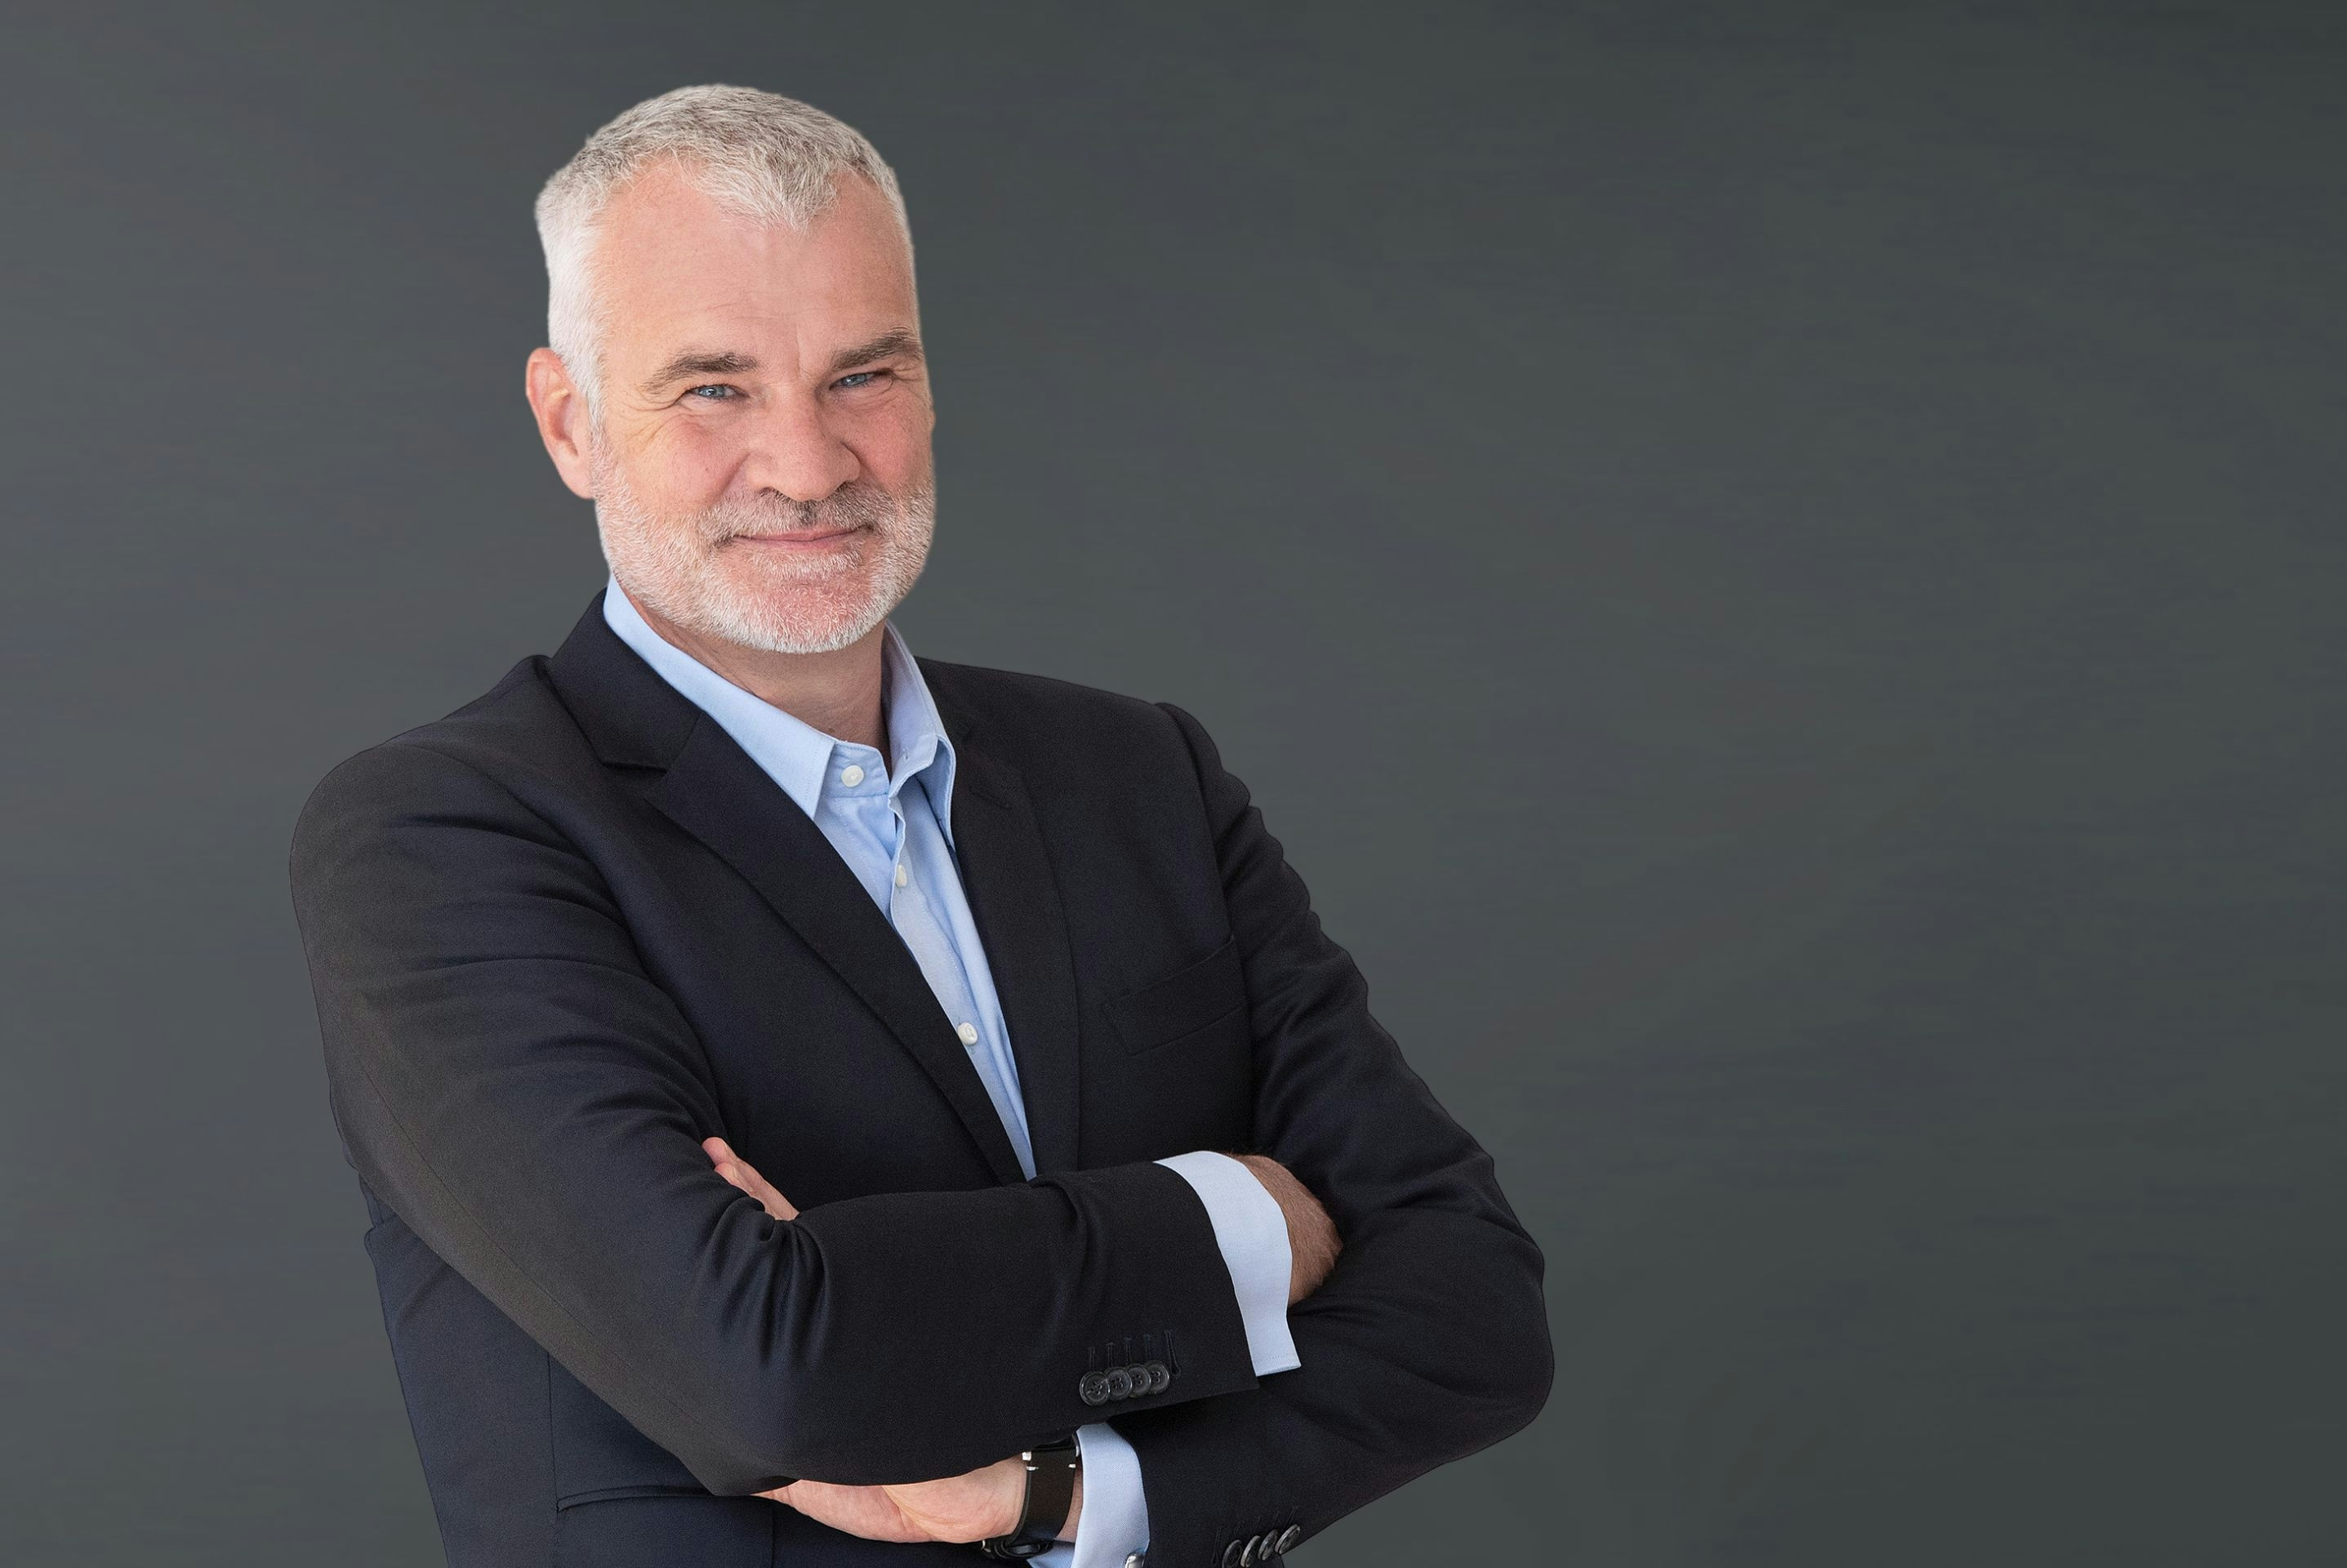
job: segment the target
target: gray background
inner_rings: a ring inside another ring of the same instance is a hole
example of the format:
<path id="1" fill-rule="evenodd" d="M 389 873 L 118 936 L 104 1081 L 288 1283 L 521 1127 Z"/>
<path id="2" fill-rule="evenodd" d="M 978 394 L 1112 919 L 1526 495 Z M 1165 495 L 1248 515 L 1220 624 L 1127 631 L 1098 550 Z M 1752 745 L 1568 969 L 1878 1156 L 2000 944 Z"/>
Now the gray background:
<path id="1" fill-rule="evenodd" d="M 421 1564 L 438 1553 L 333 1127 L 283 873 L 291 822 L 310 784 L 343 754 L 457 705 L 562 636 L 601 577 L 588 510 L 550 473 L 520 395 L 543 304 L 529 199 L 589 129 L 636 98 L 693 80 L 743 81 L 810 98 L 873 136 L 907 189 L 938 395 L 941 531 L 901 621 L 917 650 L 1181 702 L 1207 723 L 1371 981 L 1373 1008 L 1499 1165 L 1547 1254 L 1559 1378 L 1536 1425 L 1357 1514 L 1296 1555 L 1310 1564 L 2303 1563 L 2337 1553 L 2347 1307 L 2341 632 L 2347 16 L 2336 5 L 1102 7 L 676 5 L 11 7 L 1 91 L 5 858 L 0 1557 L 12 1563 Z"/>

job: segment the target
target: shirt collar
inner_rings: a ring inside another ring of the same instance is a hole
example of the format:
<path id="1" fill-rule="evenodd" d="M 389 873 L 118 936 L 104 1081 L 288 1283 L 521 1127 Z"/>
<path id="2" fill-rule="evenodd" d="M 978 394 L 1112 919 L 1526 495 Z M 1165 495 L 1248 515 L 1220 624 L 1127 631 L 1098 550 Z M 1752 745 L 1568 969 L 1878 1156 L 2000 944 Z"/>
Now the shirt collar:
<path id="1" fill-rule="evenodd" d="M 613 576 L 608 580 L 602 602 L 606 624 L 671 686 L 715 721 L 809 817 L 814 818 L 827 784 L 835 782 L 835 753 L 868 764 L 877 755 L 874 748 L 840 740 L 746 691 L 671 643 L 648 625 Z M 887 793 L 895 798 L 910 780 L 919 777 L 951 847 L 950 799 L 956 767 L 955 753 L 928 687 L 892 620 L 883 632 L 883 701 L 891 751 Z"/>

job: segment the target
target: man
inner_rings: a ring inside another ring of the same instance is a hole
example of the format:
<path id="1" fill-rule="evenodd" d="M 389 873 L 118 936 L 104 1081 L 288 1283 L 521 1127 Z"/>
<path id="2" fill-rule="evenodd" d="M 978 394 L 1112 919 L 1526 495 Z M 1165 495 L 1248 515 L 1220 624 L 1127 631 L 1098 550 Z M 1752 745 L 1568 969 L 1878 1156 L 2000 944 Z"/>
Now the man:
<path id="1" fill-rule="evenodd" d="M 405 1395 L 451 1563 L 882 1564 L 1030 1555 L 1072 1567 L 1254 1568 L 1365 1501 L 1528 1422 L 1552 1378 L 1537 1252 L 1496 1188 L 1490 1161 L 1410 1073 L 1240 784 L 1186 712 L 1051 679 L 913 658 L 887 618 L 920 573 L 933 528 L 932 428 L 908 231 L 894 175 L 861 135 L 804 103 L 736 87 L 697 87 L 648 100 L 598 131 L 539 198 L 552 343 L 529 357 L 528 402 L 563 482 L 593 501 L 611 579 L 554 656 L 526 659 L 478 701 L 343 762 L 313 793 L 291 863 L 340 1132 L 374 1222 L 367 1235 Z"/>

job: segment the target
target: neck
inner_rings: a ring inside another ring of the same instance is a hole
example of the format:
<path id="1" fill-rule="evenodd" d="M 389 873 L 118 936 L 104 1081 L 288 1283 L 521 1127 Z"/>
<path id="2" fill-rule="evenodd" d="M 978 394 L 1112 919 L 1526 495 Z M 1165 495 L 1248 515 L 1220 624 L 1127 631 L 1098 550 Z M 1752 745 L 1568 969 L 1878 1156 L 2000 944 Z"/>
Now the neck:
<path id="1" fill-rule="evenodd" d="M 886 619 L 852 644 L 832 651 L 815 653 L 778 653 L 708 637 L 669 620 L 630 593 L 627 597 L 646 623 L 662 639 L 745 691 L 835 739 L 873 746 L 887 757 L 883 703 L 883 661 Z"/>

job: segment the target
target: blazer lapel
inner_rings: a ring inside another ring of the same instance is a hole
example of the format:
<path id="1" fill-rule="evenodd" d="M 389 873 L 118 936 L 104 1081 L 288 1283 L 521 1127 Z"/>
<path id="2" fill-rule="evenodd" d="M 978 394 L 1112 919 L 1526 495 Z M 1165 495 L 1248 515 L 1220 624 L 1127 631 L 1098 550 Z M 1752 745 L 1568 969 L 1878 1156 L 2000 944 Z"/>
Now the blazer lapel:
<path id="1" fill-rule="evenodd" d="M 1015 1152 L 972 1063 L 910 951 L 815 824 L 758 768 L 719 725 L 704 717 L 649 799 L 651 803 L 733 866 L 886 1023 L 930 1076 L 976 1141 L 998 1179 L 1010 1184 L 1024 1180 Z"/>
<path id="2" fill-rule="evenodd" d="M 1024 1180 L 1015 1152 L 973 1065 L 910 951 L 815 825 L 718 725 L 662 681 L 604 623 L 599 597 L 548 665 L 556 687 L 606 762 L 664 769 L 663 776 L 647 791 L 645 798 L 738 872 L 881 1020 L 928 1073 L 969 1132 L 998 1181 L 1014 1183 Z"/>
<path id="3" fill-rule="evenodd" d="M 1078 998 L 1067 921 L 1035 809 L 1019 772 L 989 750 L 986 738 L 933 680 L 930 689 L 956 749 L 957 774 L 949 814 L 965 897 L 971 909 L 1008 1026 L 1038 1173 L 1074 1169 L 1079 1158 Z"/>

